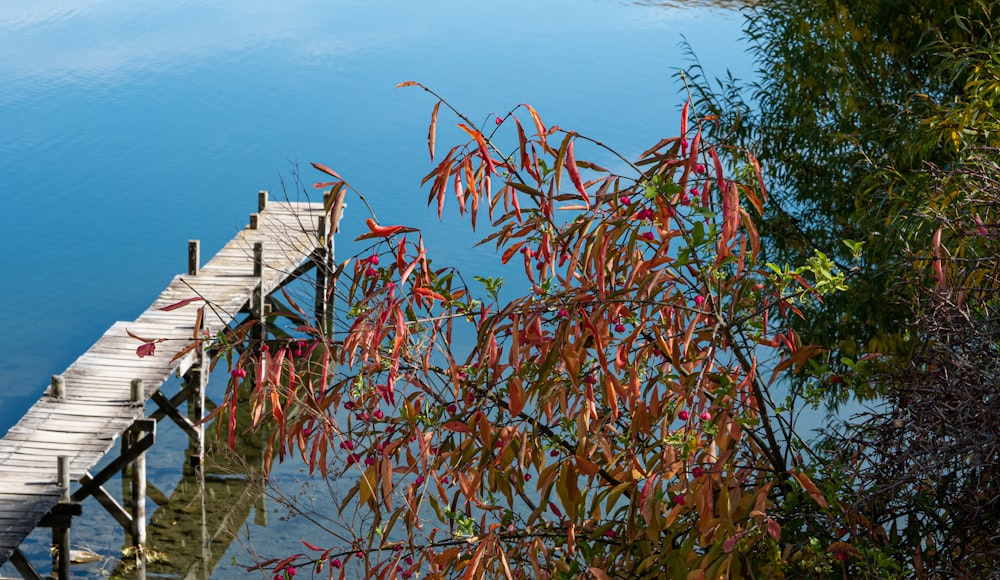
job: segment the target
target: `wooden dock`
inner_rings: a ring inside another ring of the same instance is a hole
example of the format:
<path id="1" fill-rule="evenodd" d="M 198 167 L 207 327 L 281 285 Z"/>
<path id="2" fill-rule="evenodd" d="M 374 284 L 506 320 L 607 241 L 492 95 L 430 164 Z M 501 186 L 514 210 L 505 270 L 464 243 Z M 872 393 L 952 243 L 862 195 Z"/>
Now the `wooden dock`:
<path id="1" fill-rule="evenodd" d="M 201 348 L 192 350 L 176 360 L 171 360 L 193 341 L 198 308 L 205 306 L 202 327 L 214 334 L 234 322 L 241 311 L 259 316 L 266 296 L 313 266 L 329 262 L 332 254 L 325 203 L 297 203 L 270 201 L 262 191 L 257 214 L 251 215 L 250 225 L 239 233 L 205 265 L 201 267 L 197 242 L 189 244 L 189 274 L 176 276 L 150 307 L 133 322 L 117 322 L 61 375 L 24 417 L 0 440 L 0 565 L 9 560 L 25 578 L 38 577 L 17 547 L 38 525 L 68 530 L 71 516 L 79 514 L 79 502 L 92 495 L 124 525 L 134 525 L 129 517 L 100 486 L 152 444 L 156 422 L 146 418 L 145 403 L 151 396 L 161 408 L 171 404 L 157 391 L 170 376 L 200 375 L 202 402 L 207 371 Z M 90 473 L 120 439 L 132 453 L 124 453 L 99 474 Z M 154 355 L 139 358 L 136 349 L 144 343 L 129 335 L 156 340 Z M 168 311 L 161 308 L 194 298 L 200 299 Z M 198 428 L 189 421 L 185 430 L 194 437 Z M 70 494 L 68 480 L 81 484 Z M 177 410 L 163 409 L 178 422 Z M 59 473 L 60 456 L 66 473 Z"/>

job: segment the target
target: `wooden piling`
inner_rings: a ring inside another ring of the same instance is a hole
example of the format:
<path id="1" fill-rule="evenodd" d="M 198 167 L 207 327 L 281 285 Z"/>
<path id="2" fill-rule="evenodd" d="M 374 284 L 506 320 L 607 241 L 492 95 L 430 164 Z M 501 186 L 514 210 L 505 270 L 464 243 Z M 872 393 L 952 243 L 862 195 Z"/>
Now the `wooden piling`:
<path id="1" fill-rule="evenodd" d="M 53 571 L 60 580 L 68 579 L 70 575 L 70 527 L 67 519 L 64 525 L 54 526 L 52 530 L 54 552 L 53 553 Z M 70 472 L 68 456 L 59 456 L 57 462 L 57 481 L 62 493 L 59 502 L 63 504 L 70 502 Z"/>
<path id="2" fill-rule="evenodd" d="M 189 240 L 188 245 L 188 275 L 197 276 L 200 270 L 200 240 Z"/>
<path id="3" fill-rule="evenodd" d="M 53 375 L 51 381 L 51 395 L 55 400 L 60 401 L 64 400 L 66 395 L 65 386 L 65 378 L 61 375 Z"/>
<path id="4" fill-rule="evenodd" d="M 131 470 L 132 480 L 131 492 L 132 514 L 132 538 L 137 567 L 140 577 L 145 577 L 145 570 L 147 561 L 146 548 L 146 461 L 145 452 L 141 452 L 133 461 Z M 134 405 L 144 405 L 145 400 L 143 383 L 143 379 L 133 379 L 131 383 L 131 400 Z M 141 431 L 134 425 L 128 430 L 129 446 L 134 446 L 138 441 Z"/>

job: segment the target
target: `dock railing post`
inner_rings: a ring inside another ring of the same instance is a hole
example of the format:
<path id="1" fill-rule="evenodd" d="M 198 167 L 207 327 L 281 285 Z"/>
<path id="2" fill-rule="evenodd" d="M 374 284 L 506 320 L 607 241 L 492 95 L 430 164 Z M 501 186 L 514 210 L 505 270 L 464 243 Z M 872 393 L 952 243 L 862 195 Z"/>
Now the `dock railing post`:
<path id="1" fill-rule="evenodd" d="M 64 400 L 66 395 L 65 380 L 62 375 L 53 375 L 51 381 L 51 389 L 50 394 L 55 400 L 60 401 Z"/>
<path id="2" fill-rule="evenodd" d="M 132 534 L 133 547 L 135 552 L 137 572 L 139 578 L 145 578 L 145 572 L 147 560 L 146 546 L 146 461 L 144 451 L 134 459 L 131 472 L 132 480 L 131 493 L 132 521 L 133 525 Z M 143 379 L 133 379 L 131 383 L 131 402 L 136 405 L 142 406 L 145 402 Z M 127 436 L 130 447 L 139 441 L 140 431 L 134 426 L 129 429 Z"/>
<path id="3" fill-rule="evenodd" d="M 266 295 L 264 285 L 264 247 L 262 242 L 255 242 L 253 250 L 253 276 L 258 278 L 258 284 L 256 289 L 253 293 L 250 306 L 251 316 L 255 317 L 258 321 L 258 325 L 252 329 L 252 338 L 257 340 L 260 345 L 266 338 L 266 310 L 265 306 L 266 300 Z"/>
<path id="4" fill-rule="evenodd" d="M 188 274 L 194 276 L 200 275 L 200 240 L 189 240 L 188 245 Z"/>
<path id="5" fill-rule="evenodd" d="M 318 221 L 318 234 L 320 241 L 315 257 L 315 274 L 316 278 L 315 289 L 315 307 L 314 312 L 317 328 L 325 334 L 329 334 L 330 330 L 327 323 L 328 315 L 328 308 L 327 303 L 328 293 L 330 253 L 325 216 L 319 216 Z"/>

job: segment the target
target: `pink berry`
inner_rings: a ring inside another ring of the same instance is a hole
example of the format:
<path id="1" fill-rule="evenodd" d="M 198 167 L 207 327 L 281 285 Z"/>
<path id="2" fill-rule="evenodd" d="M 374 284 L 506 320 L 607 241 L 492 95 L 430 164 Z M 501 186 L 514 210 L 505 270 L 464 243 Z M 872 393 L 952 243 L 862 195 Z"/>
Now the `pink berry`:
<path id="1" fill-rule="evenodd" d="M 569 316 L 569 312 L 565 309 L 560 309 L 557 313 L 557 317 L 565 318 Z"/>
<path id="2" fill-rule="evenodd" d="M 614 538 L 616 535 L 614 530 L 613 529 L 609 529 L 604 532 L 604 536 L 610 538 Z"/>
<path id="3" fill-rule="evenodd" d="M 619 323 L 617 324 L 616 324 L 614 328 L 615 332 L 621 333 L 625 331 L 625 327 L 623 324 Z"/>
<path id="4" fill-rule="evenodd" d="M 373 265 L 378 265 L 379 263 L 379 259 L 377 255 L 372 255 L 369 259 L 369 263 Z"/>
<path id="5" fill-rule="evenodd" d="M 421 485 L 424 481 L 424 479 L 422 476 L 418 476 L 415 481 L 414 484 L 417 486 Z"/>
<path id="6" fill-rule="evenodd" d="M 378 272 L 376 269 L 370 267 L 366 270 L 365 274 L 370 277 L 372 277 L 377 276 Z"/>
<path id="7" fill-rule="evenodd" d="M 677 504 L 678 505 L 683 505 L 685 504 L 685 500 L 684 496 L 680 495 L 677 495 L 672 498 L 673 503 Z"/>
<path id="8" fill-rule="evenodd" d="M 631 200 L 629 196 L 622 196 L 618 199 L 622 205 L 627 205 L 631 204 Z"/>
<path id="9" fill-rule="evenodd" d="M 335 569 L 339 569 L 342 565 L 342 561 L 338 558 L 336 558 L 331 561 L 331 567 Z"/>
<path id="10" fill-rule="evenodd" d="M 380 410 L 375 410 L 377 411 L 374 411 L 373 415 L 376 420 L 380 420 L 384 417 L 384 413 Z"/>
<path id="11" fill-rule="evenodd" d="M 686 410 L 681 410 L 678 414 L 678 418 L 683 421 L 687 421 L 689 417 L 690 416 L 688 411 Z"/>
<path id="12" fill-rule="evenodd" d="M 705 174 L 706 170 L 705 166 L 702 164 L 697 164 L 695 167 L 695 172 L 699 174 Z"/>
<path id="13" fill-rule="evenodd" d="M 707 410 L 700 415 L 701 420 L 706 421 L 712 420 L 712 416 Z"/>
<path id="14" fill-rule="evenodd" d="M 453 404 L 448 404 L 447 409 L 448 413 L 454 415 L 457 411 L 457 405 Z"/>
<path id="15" fill-rule="evenodd" d="M 495 120 L 495 124 L 498 125 L 502 124 L 503 121 L 498 115 Z"/>
<path id="16" fill-rule="evenodd" d="M 697 466 L 692 469 L 692 475 L 695 477 L 700 477 L 704 475 L 705 471 L 702 467 L 698 466 Z"/>
<path id="17" fill-rule="evenodd" d="M 529 474 L 525 474 L 524 477 L 524 481 L 526 481 L 526 482 L 531 480 L 531 475 Z"/>
<path id="18" fill-rule="evenodd" d="M 705 297 L 700 295 L 694 298 L 694 303 L 699 307 L 703 305 L 705 301 Z"/>
<path id="19" fill-rule="evenodd" d="M 655 239 L 655 235 L 651 232 L 643 232 L 638 236 L 648 241 L 652 241 Z"/>

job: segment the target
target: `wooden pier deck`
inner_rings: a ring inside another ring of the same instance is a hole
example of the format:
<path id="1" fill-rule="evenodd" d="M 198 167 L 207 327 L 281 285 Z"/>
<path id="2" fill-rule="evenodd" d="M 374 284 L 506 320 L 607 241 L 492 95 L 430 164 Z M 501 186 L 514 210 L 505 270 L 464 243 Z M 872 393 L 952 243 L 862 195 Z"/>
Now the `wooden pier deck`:
<path id="1" fill-rule="evenodd" d="M 144 405 L 132 402 L 130 389 L 134 379 L 142 379 L 142 401 L 151 397 L 172 374 L 183 375 L 198 361 L 196 350 L 171 363 L 171 359 L 192 341 L 197 310 L 205 305 L 204 324 L 214 333 L 229 325 L 255 297 L 266 296 L 303 270 L 325 248 L 319 230 L 326 230 L 323 203 L 296 203 L 268 201 L 263 191 L 258 215 L 251 215 L 251 224 L 235 236 L 216 256 L 199 269 L 196 246 L 192 246 L 192 273 L 177 276 L 147 310 L 133 322 L 117 322 L 61 375 L 64 381 L 61 400 L 54 384 L 0 442 L 0 565 L 10 559 L 21 571 L 25 563 L 17 547 L 65 496 L 57 475 L 58 456 L 68 457 L 70 481 L 89 481 L 95 466 L 135 422 L 144 418 Z M 143 343 L 129 336 L 128 332 L 143 338 L 167 340 L 156 344 L 155 355 L 139 358 L 136 349 Z M 196 296 L 204 299 L 165 312 L 161 308 Z M 258 263 L 259 275 L 255 275 L 254 248 L 260 242 L 263 252 Z"/>

